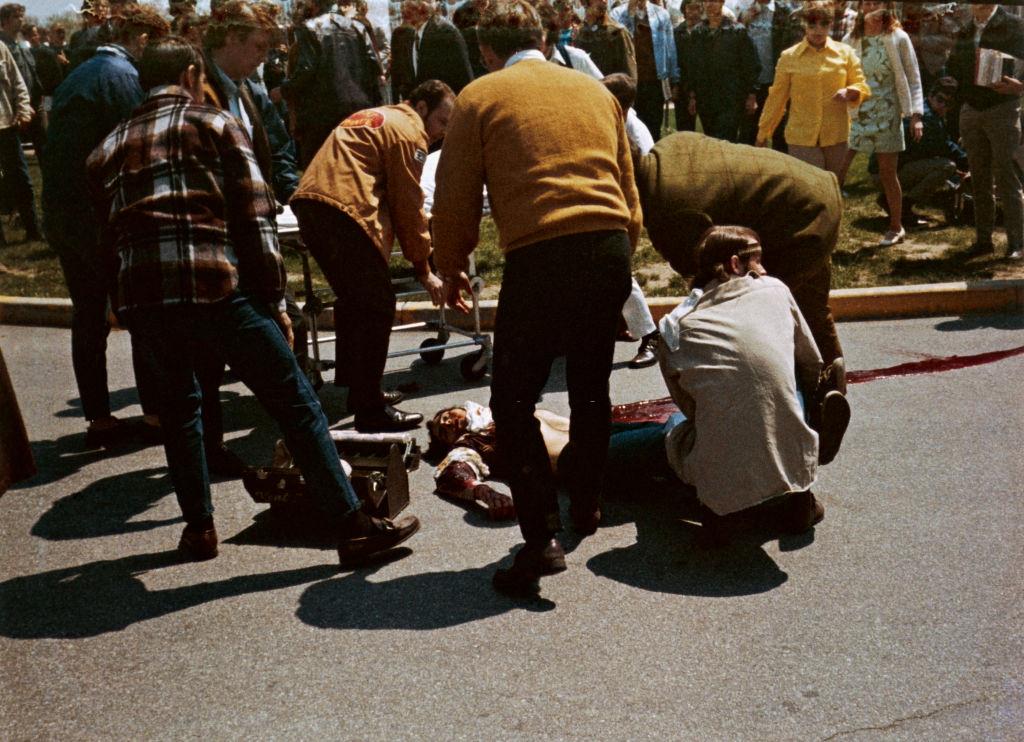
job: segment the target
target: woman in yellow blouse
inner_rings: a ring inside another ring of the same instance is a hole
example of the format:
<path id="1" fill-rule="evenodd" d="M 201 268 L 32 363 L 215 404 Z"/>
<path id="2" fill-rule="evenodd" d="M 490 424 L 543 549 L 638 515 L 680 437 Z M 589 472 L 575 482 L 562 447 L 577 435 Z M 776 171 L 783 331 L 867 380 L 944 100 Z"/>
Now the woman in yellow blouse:
<path id="1" fill-rule="evenodd" d="M 790 155 L 834 173 L 841 179 L 844 168 L 850 127 L 849 108 L 857 105 L 870 95 L 859 61 L 851 48 L 828 37 L 833 17 L 831 4 L 824 2 L 816 2 L 807 4 L 803 12 L 805 40 L 783 52 L 776 67 L 775 81 L 769 91 L 759 123 L 757 146 L 770 146 L 772 134 L 781 121 L 789 103 L 789 117 L 784 132 Z"/>

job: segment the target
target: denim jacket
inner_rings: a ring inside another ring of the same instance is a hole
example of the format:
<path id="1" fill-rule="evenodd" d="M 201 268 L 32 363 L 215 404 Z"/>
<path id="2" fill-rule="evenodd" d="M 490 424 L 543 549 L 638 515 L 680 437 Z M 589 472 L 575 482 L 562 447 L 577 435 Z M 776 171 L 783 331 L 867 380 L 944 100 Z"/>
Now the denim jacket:
<path id="1" fill-rule="evenodd" d="M 651 29 L 657 74 L 659 79 L 669 78 L 674 84 L 679 81 L 679 73 L 675 43 L 671 21 L 668 11 L 652 3 L 648 2 L 646 9 Z M 636 30 L 635 19 L 628 11 L 628 5 L 624 4 L 608 12 L 609 16 L 616 22 L 625 27 L 631 35 L 635 35 Z"/>

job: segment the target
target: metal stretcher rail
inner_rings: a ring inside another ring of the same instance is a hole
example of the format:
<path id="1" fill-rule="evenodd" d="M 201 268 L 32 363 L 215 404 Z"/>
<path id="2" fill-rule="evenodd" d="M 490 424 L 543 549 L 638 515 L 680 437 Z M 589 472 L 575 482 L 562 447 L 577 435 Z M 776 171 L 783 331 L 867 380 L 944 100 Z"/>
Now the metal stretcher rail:
<path id="1" fill-rule="evenodd" d="M 480 348 L 476 352 L 463 356 L 460 362 L 460 374 L 468 381 L 478 380 L 487 373 L 492 354 L 491 336 L 481 331 L 480 296 L 485 283 L 476 273 L 475 260 L 470 256 L 472 330 L 466 330 L 450 325 L 447 320 L 447 309 L 443 306 L 439 308 L 437 318 L 393 326 L 392 331 L 427 329 L 436 332 L 436 337 L 425 339 L 417 349 L 389 351 L 388 358 L 419 355 L 425 363 L 432 365 L 441 363 L 446 350 L 470 347 Z M 336 341 L 337 335 L 321 335 L 318 326 L 318 317 L 329 303 L 333 302 L 335 297 L 331 289 L 316 289 L 313 284 L 310 257 L 296 229 L 280 229 L 279 234 L 281 247 L 294 250 L 299 256 L 302 266 L 305 301 L 301 308 L 309 328 L 309 340 L 313 361 L 309 374 L 314 387 L 318 389 L 323 385 L 323 371 L 331 366 L 320 357 L 319 344 Z M 421 289 L 396 292 L 396 298 L 400 301 L 417 296 L 426 296 L 427 292 Z M 416 282 L 415 278 L 392 279 L 393 287 L 405 286 Z M 453 334 L 466 339 L 451 340 Z"/>

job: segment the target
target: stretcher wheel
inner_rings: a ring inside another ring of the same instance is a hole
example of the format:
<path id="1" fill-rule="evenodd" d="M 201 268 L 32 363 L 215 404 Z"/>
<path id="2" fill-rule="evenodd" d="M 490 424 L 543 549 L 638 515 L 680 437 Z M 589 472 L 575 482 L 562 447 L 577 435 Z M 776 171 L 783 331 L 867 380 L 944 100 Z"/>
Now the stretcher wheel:
<path id="1" fill-rule="evenodd" d="M 433 365 L 440 363 L 444 356 L 444 348 L 431 351 L 421 350 L 420 356 L 426 364 Z M 445 341 L 439 338 L 427 338 L 418 346 L 422 349 L 443 345 Z"/>
<path id="2" fill-rule="evenodd" d="M 484 356 L 484 351 L 481 350 L 474 353 L 464 356 L 460 363 L 460 372 L 464 379 L 468 381 L 475 381 L 484 377 L 488 370 L 488 364 Z"/>

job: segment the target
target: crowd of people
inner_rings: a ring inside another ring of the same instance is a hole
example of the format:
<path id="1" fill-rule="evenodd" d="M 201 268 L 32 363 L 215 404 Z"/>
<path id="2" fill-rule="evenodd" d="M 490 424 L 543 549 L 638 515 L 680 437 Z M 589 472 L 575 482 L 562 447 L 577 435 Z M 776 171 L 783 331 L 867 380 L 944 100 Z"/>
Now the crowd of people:
<path id="1" fill-rule="evenodd" d="M 218 391 L 227 363 L 277 421 L 314 498 L 337 525 L 342 565 L 404 542 L 420 525 L 411 515 L 394 522 L 366 515 L 337 457 L 319 401 L 306 375 L 302 316 L 287 289 L 275 223 L 285 203 L 294 209 L 303 240 L 337 295 L 338 384 L 347 387 L 356 430 L 365 433 L 412 430 L 424 416 L 396 408 L 403 395 L 381 387 L 395 302 L 388 265 L 395 238 L 432 302 L 466 310 L 467 270 L 486 202 L 506 257 L 495 332 L 490 407 L 485 416 L 515 508 L 481 487 L 480 457 L 438 486 L 517 515 L 526 545 L 494 580 L 500 590 L 519 590 L 565 567 L 557 493 L 559 481 L 569 495 L 572 526 L 586 536 L 599 527 L 607 464 L 632 458 L 691 487 L 716 533 L 737 513 L 769 507 L 783 530 L 802 531 L 822 519 L 823 509 L 811 493 L 817 465 L 833 459 L 849 418 L 842 349 L 828 305 L 832 251 L 840 230 L 843 180 L 856 152 L 869 154 L 890 225 L 880 245 L 900 243 L 919 203 L 946 198 L 970 172 L 978 253 L 992 251 L 998 193 L 1011 258 L 1024 258 L 1024 207 L 1020 171 L 1024 21 L 998 5 L 896 7 L 890 2 L 681 1 L 630 0 L 609 8 L 606 0 L 471 0 L 456 5 L 408 0 L 384 9 L 362 0 L 309 0 L 295 6 L 287 29 L 276 4 L 249 0 L 215 0 L 206 16 L 187 0 L 171 2 L 170 19 L 146 4 L 85 0 L 81 27 L 64 43 L 62 29 L 25 26 L 23 5 L 0 5 L 0 202 L 18 212 L 29 239 L 44 237 L 59 257 L 73 305 L 72 358 L 91 446 L 115 446 L 131 437 L 162 442 L 186 526 L 178 546 L 188 559 L 214 558 L 218 549 L 210 476 L 238 476 L 245 465 L 225 447 Z M 659 364 L 678 413 L 650 429 L 613 435 L 608 378 L 622 319 L 640 345 L 630 367 Z M 642 227 L 671 266 L 692 281 L 687 301 L 656 325 L 629 267 Z M 129 330 L 143 420 L 131 426 L 111 414 L 105 362 L 111 309 Z M 571 418 L 557 424 L 536 414 L 537 400 L 557 356 L 565 356 Z M 434 419 L 430 432 L 450 445 L 481 429 L 465 411 Z M 31 140 L 42 170 L 42 219 L 36 213 L 22 142 Z M 436 157 L 430 214 L 424 210 L 424 164 Z M 980 78 L 982 51 L 996 70 Z M 678 131 L 667 135 L 670 109 Z"/>

